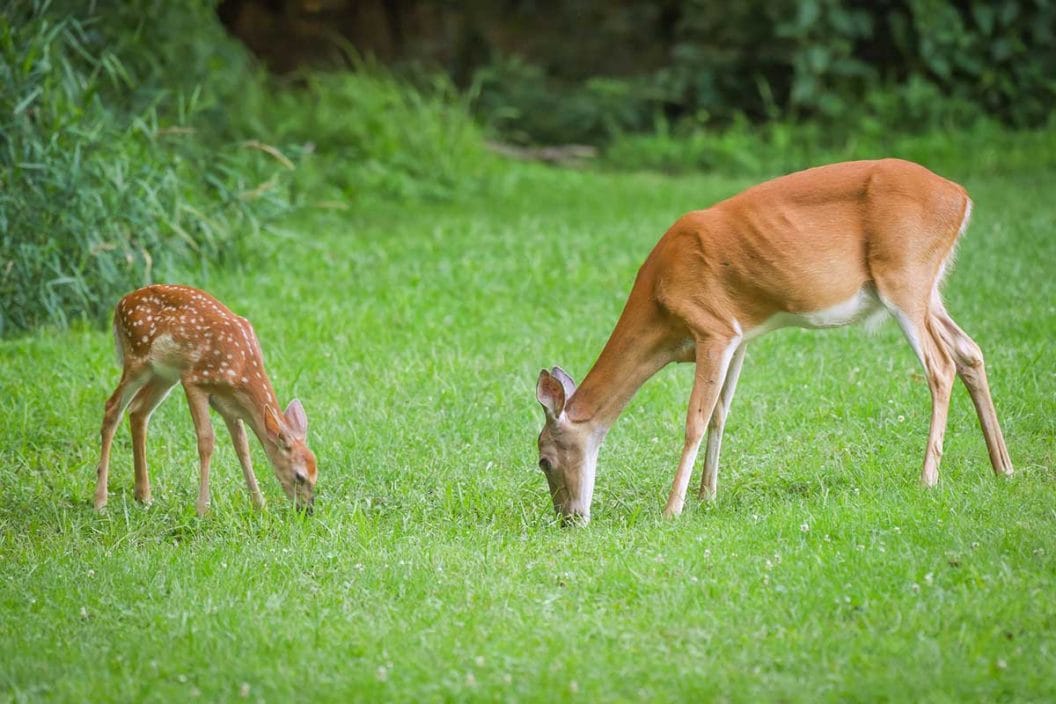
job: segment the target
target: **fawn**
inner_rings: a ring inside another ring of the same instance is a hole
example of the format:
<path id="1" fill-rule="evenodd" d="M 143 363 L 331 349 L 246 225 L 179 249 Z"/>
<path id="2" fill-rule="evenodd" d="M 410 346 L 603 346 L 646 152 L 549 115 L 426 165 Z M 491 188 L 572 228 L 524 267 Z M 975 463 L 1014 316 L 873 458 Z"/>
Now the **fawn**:
<path id="1" fill-rule="evenodd" d="M 261 508 L 265 503 L 253 471 L 244 423 L 248 423 L 262 444 L 283 489 L 297 507 L 311 510 L 317 476 L 315 456 L 306 444 L 307 420 L 302 404 L 294 399 L 280 417 L 274 389 L 265 371 L 261 349 L 251 324 L 202 290 L 176 285 L 151 285 L 124 296 L 115 308 L 113 327 L 118 360 L 124 366 L 120 382 L 106 404 L 101 432 L 102 446 L 94 503 L 97 510 L 107 504 L 108 468 L 113 437 L 125 408 L 129 408 L 134 460 L 135 498 L 146 505 L 152 501 L 146 459 L 146 437 L 149 417 L 177 382 L 183 385 L 196 431 L 200 466 L 200 486 L 196 509 L 201 516 L 209 509 L 209 469 L 215 438 L 209 415 L 210 405 L 223 416 L 234 444 L 254 507 Z"/>
<path id="2" fill-rule="evenodd" d="M 720 442 L 749 341 L 779 327 L 828 328 L 893 316 L 925 370 L 932 399 L 930 431 L 920 480 L 926 487 L 936 484 L 954 373 L 964 382 L 975 406 L 995 475 L 1012 475 L 1013 469 L 992 401 L 980 347 L 952 320 L 938 291 L 957 241 L 968 225 L 972 202 L 963 188 L 911 162 L 889 159 L 827 165 L 767 181 L 706 209 L 685 214 L 662 237 L 640 269 L 621 316 L 594 366 L 579 386 L 557 366 L 538 376 L 536 395 L 545 412 L 545 425 L 539 437 L 540 467 L 546 476 L 555 510 L 567 521 L 589 521 L 598 451 L 606 432 L 639 387 L 669 362 L 695 362 L 696 372 L 686 420 L 685 443 L 664 514 L 679 515 L 705 429 L 708 439 L 700 496 L 709 499 L 716 494 Z"/>

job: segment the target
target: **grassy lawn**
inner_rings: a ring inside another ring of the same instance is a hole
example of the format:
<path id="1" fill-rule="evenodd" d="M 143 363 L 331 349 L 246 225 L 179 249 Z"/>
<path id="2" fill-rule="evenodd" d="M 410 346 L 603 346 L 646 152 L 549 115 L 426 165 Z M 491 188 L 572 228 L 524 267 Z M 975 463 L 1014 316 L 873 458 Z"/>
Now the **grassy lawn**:
<path id="1" fill-rule="evenodd" d="M 273 235 L 262 264 L 191 283 L 204 286 L 255 323 L 280 400 L 303 399 L 320 465 L 319 498 L 310 519 L 291 511 L 254 440 L 254 457 L 270 508 L 254 514 L 219 417 L 211 516 L 194 517 L 198 458 L 186 405 L 179 391 L 155 414 L 149 444 L 155 504 L 144 510 L 132 499 L 131 442 L 124 424 L 115 441 L 109 509 L 99 516 L 90 507 L 103 402 L 119 376 L 108 331 L 45 332 L 0 344 L 0 486 L 0 699 L 106 701 L 320 700 L 731 700 L 1051 700 L 1056 697 L 1056 480 L 1053 473 L 1056 430 L 1056 211 L 1051 172 L 966 178 L 976 212 L 946 289 L 948 309 L 985 350 L 993 393 L 1017 474 L 1010 482 L 994 480 L 968 394 L 956 385 L 938 489 L 917 486 L 930 409 L 924 375 L 893 323 L 870 338 L 860 328 L 827 332 L 780 331 L 751 345 L 726 435 L 717 504 L 690 503 L 679 521 L 659 517 L 678 460 L 692 369 L 670 366 L 644 387 L 611 432 L 601 454 L 592 525 L 577 531 L 556 526 L 534 448 L 543 417 L 533 393 L 539 367 L 559 364 L 581 380 L 612 328 L 640 263 L 665 228 L 685 210 L 703 207 L 749 184 L 742 179 L 564 172 L 518 168 L 499 178 L 486 198 L 444 205 L 379 207 L 302 215 Z"/>

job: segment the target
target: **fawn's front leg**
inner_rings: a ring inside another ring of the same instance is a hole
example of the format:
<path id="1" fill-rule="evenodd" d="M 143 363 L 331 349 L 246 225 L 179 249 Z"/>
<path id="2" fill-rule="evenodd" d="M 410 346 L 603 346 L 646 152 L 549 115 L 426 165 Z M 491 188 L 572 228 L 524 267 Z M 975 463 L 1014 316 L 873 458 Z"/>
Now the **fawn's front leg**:
<path id="1" fill-rule="evenodd" d="M 247 487 L 253 504 L 256 509 L 264 508 L 265 500 L 259 488 L 253 469 L 246 431 L 243 423 L 240 419 L 223 414 L 242 468 Z"/>
<path id="2" fill-rule="evenodd" d="M 192 418 L 195 426 L 200 463 L 200 485 L 197 503 L 197 511 L 199 516 L 206 514 L 209 508 L 209 467 L 215 444 L 215 436 L 209 416 L 209 394 L 199 387 L 183 382 Z"/>

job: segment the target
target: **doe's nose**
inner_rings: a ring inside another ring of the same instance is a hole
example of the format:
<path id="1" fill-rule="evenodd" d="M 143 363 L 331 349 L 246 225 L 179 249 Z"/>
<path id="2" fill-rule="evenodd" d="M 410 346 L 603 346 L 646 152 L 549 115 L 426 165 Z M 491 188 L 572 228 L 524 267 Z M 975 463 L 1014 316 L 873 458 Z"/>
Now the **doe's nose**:
<path id="1" fill-rule="evenodd" d="M 572 511 L 570 512 L 561 514 L 561 525 L 564 527 L 582 527 L 588 525 L 590 521 L 590 515 L 579 511 Z"/>

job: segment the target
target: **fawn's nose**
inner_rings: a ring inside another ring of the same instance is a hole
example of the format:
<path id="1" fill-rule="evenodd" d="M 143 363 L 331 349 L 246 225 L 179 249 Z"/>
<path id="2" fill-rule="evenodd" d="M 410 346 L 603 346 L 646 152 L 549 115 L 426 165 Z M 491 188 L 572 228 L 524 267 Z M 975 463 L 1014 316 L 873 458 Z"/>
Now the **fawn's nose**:
<path id="1" fill-rule="evenodd" d="M 314 494 L 309 494 L 304 497 L 299 496 L 295 503 L 296 507 L 298 511 L 303 511 L 306 515 L 311 516 L 314 512 L 314 503 L 315 499 Z"/>

